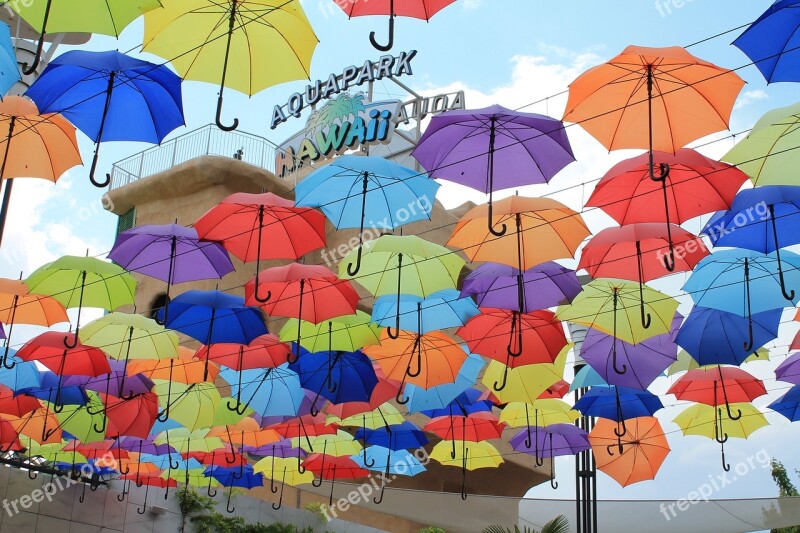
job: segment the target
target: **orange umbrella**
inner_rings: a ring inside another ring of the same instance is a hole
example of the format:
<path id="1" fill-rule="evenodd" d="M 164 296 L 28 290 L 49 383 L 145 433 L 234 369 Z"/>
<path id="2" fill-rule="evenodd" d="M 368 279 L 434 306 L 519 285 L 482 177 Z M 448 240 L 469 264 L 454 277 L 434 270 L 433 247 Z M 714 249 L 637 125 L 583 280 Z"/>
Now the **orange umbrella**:
<path id="1" fill-rule="evenodd" d="M 204 380 L 205 361 L 195 358 L 195 351 L 179 345 L 177 359 L 147 360 L 136 360 L 128 363 L 128 376 L 142 373 L 151 379 L 159 379 L 188 384 L 200 383 L 204 381 L 214 382 L 219 372 L 219 366 L 209 363 L 207 379 Z"/>
<path id="2" fill-rule="evenodd" d="M 730 113 L 744 82 L 736 73 L 695 57 L 681 47 L 655 48 L 629 45 L 623 52 L 608 62 L 594 67 L 580 75 L 569 87 L 569 96 L 563 120 L 578 123 L 608 149 L 640 148 L 675 153 L 687 144 L 704 136 L 728 128 Z"/>
<path id="3" fill-rule="evenodd" d="M 48 409 L 41 408 L 32 411 L 23 417 L 18 417 L 6 414 L 0 414 L 0 417 L 8 421 L 15 429 L 20 436 L 24 436 L 40 444 L 50 444 L 62 442 L 62 432 L 60 428 L 60 422 L 55 415 Z M 29 442 L 26 438 L 24 442 Z"/>
<path id="4" fill-rule="evenodd" d="M 454 382 L 468 354 L 455 341 L 440 331 L 434 331 L 421 335 L 401 330 L 397 339 L 392 339 L 385 328 L 381 334 L 381 344 L 367 347 L 363 351 L 372 359 L 378 363 L 388 379 L 398 379 L 403 383 L 408 382 L 426 389 L 441 384 Z M 407 403 L 408 399 L 403 400 L 399 391 L 397 401 L 402 404 Z"/>
<path id="5" fill-rule="evenodd" d="M 6 339 L 6 345 L 2 360 L 2 364 L 8 369 L 13 368 L 13 364 L 6 364 L 10 345 L 10 339 L 15 323 L 38 325 L 49 327 L 56 323 L 69 321 L 64 306 L 53 298 L 44 295 L 30 294 L 27 286 L 24 281 L 0 278 L 0 323 L 6 324 L 9 328 Z"/>
<path id="6" fill-rule="evenodd" d="M 510 230 L 500 238 L 487 231 L 488 206 L 484 204 L 476 207 L 467 212 L 457 224 L 447 245 L 462 248 L 471 261 L 489 261 L 510 265 L 523 271 L 547 261 L 573 257 L 577 248 L 590 233 L 580 214 L 557 201 L 547 198 L 512 196 L 494 203 L 493 214 L 495 225 L 502 226 L 505 222 Z"/>
<path id="7" fill-rule="evenodd" d="M 0 179 L 7 180 L 0 210 L 0 243 L 7 215 L 14 178 L 31 177 L 44 179 L 55 182 L 69 169 L 82 163 L 74 127 L 59 114 L 40 114 L 36 106 L 31 100 L 17 96 L 6 96 L 0 103 L 0 131 L 7 131 L 7 135 L 0 143 L 0 151 L 3 155 L 0 165 Z"/>
<path id="8" fill-rule="evenodd" d="M 208 436 L 217 436 L 222 440 L 235 446 L 246 447 L 244 446 L 258 447 L 280 441 L 283 438 L 277 431 L 269 429 L 262 429 L 256 420 L 248 417 L 243 419 L 235 424 L 215 427 L 209 431 Z"/>
<path id="9" fill-rule="evenodd" d="M 593 451 L 598 469 L 609 475 L 624 487 L 637 482 L 653 479 L 670 450 L 665 434 L 657 418 L 653 417 L 640 417 L 626 420 L 627 433 L 622 437 L 617 437 L 617 422 L 599 417 L 596 425 L 588 437 Z"/>

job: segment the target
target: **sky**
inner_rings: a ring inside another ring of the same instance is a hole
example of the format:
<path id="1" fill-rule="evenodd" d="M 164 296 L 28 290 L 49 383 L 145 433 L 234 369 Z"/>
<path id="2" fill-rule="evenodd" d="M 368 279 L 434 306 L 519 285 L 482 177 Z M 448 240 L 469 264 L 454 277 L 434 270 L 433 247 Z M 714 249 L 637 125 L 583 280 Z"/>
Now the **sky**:
<path id="1" fill-rule="evenodd" d="M 419 50 L 413 64 L 414 74 L 402 81 L 425 95 L 464 89 L 468 109 L 497 104 L 561 118 L 566 99 L 563 95 L 543 100 L 564 91 L 581 72 L 618 54 L 626 45 L 685 46 L 725 33 L 689 48 L 689 52 L 718 65 L 734 69 L 747 82 L 732 113 L 731 132 L 743 132 L 768 110 L 794 103 L 798 91 L 790 84 L 767 85 L 752 65 L 743 53 L 729 44 L 742 30 L 727 32 L 752 21 L 772 3 L 768 0 L 612 0 L 559 2 L 532 0 L 458 0 L 428 22 L 398 18 L 394 51 Z M 88 184 L 88 168 L 76 167 L 55 185 L 29 180 L 15 185 L 10 217 L 0 255 L 0 277 L 28 276 L 37 267 L 62 255 L 102 254 L 113 245 L 117 217 L 104 212 L 100 204 L 101 191 Z M 611 478 L 598 474 L 600 499 L 681 498 L 705 482 L 709 475 L 721 473 L 718 444 L 702 437 L 679 437 L 672 419 L 686 403 L 659 413 L 673 449 L 655 480 L 621 489 Z M 382 54 L 369 46 L 368 33 L 376 29 L 380 40 L 386 33 L 385 17 L 347 18 L 332 0 L 305 0 L 301 1 L 320 41 L 312 62 L 311 77 L 316 80 Z M 597 180 L 615 163 L 639 152 L 621 151 L 610 154 L 578 126 L 567 128 L 577 160 L 546 185 L 522 189 L 520 194 L 548 194 L 579 210 Z M 284 103 L 289 95 L 304 88 L 307 80 L 272 87 L 250 98 L 230 90 L 226 91 L 225 122 L 236 116 L 241 120 L 240 130 L 281 142 L 303 127 L 304 119 L 292 119 L 273 131 L 268 128 L 273 106 Z M 764 451 L 785 463 L 792 473 L 800 464 L 794 451 L 799 429 L 774 412 L 766 414 L 771 426 L 759 431 L 746 441 L 731 439 L 725 447 L 732 466 Z M 170 138 L 214 122 L 217 86 L 188 81 L 183 85 L 187 127 L 174 131 Z M 771 497 L 777 492 L 766 469 L 756 468 L 713 495 L 718 498 Z M 127 28 L 120 39 L 93 37 L 86 49 L 128 51 L 142 41 L 142 25 L 140 21 Z M 573 498 L 572 459 L 558 459 L 557 471 L 562 483 L 556 492 L 545 483 L 528 494 L 537 498 Z M 773 363 L 753 363 L 746 369 L 764 379 L 770 395 L 754 402 L 763 407 L 789 387 L 774 380 Z M 110 143 L 102 149 L 99 169 L 109 169 L 113 163 L 148 147 L 138 143 Z M 696 142 L 704 154 L 718 159 L 735 144 L 727 131 Z M 768 345 L 775 362 L 783 361 L 797 326 L 785 323 L 778 340 Z M 443 187 L 449 208 L 466 199 L 481 201 L 483 197 L 456 187 Z M 652 285 L 675 296 L 686 276 L 680 274 Z M 610 224 L 610 219 L 593 211 L 585 216 L 594 233 Z M 378 83 L 375 97 L 399 94 L 394 84 Z M 84 160 L 91 160 L 92 144 L 85 138 L 80 138 Z M 651 390 L 662 394 L 672 382 L 661 377 Z M 702 221 L 692 221 L 684 227 L 697 233 Z M 681 310 L 688 312 L 689 299 L 683 296 Z M 789 321 L 793 312 L 786 312 L 783 319 Z M 664 403 L 676 404 L 670 395 Z M 144 53 L 142 59 L 158 60 Z"/>

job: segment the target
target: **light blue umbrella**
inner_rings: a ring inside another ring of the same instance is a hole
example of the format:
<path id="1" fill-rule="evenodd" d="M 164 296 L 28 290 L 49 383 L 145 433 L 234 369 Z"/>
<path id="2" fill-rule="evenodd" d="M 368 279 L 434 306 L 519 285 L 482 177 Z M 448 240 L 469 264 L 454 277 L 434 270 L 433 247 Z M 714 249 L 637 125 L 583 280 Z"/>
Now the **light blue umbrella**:
<path id="1" fill-rule="evenodd" d="M 596 386 L 606 386 L 608 385 L 599 373 L 587 363 L 575 376 L 570 386 L 569 391 L 572 392 L 578 389 Z"/>
<path id="2" fill-rule="evenodd" d="M 0 23 L 0 95 L 5 95 L 12 87 L 16 83 L 21 80 L 16 56 L 11 38 L 11 32 L 8 25 Z"/>
<path id="3" fill-rule="evenodd" d="M 289 369 L 288 362 L 278 367 L 272 368 L 246 370 L 239 372 L 226 368 L 220 372 L 220 376 L 231 385 L 231 392 L 236 398 L 236 404 L 228 401 L 228 409 L 243 414 L 248 407 L 252 409 L 259 415 L 263 417 L 272 416 L 297 416 L 302 402 L 305 396 L 298 374 Z"/>
<path id="4" fill-rule="evenodd" d="M 694 271 L 683 287 L 684 291 L 689 292 L 696 305 L 731 312 L 748 319 L 749 340 L 744 343 L 745 352 L 751 350 L 754 343 L 752 315 L 766 311 L 783 308 L 788 305 L 782 290 L 781 278 L 778 272 L 778 259 L 774 253 L 766 254 L 744 249 L 732 249 L 713 253 L 699 262 Z M 784 251 L 781 258 L 783 277 L 785 288 L 800 287 L 800 255 Z M 792 305 L 796 305 L 800 299 L 800 290 L 793 292 Z"/>
<path id="5" fill-rule="evenodd" d="M 426 298 L 414 295 L 403 294 L 399 296 L 399 303 L 397 297 L 393 295 L 380 296 L 375 300 L 372 313 L 372 321 L 384 327 L 392 327 L 424 334 L 431 331 L 463 326 L 473 317 L 479 315 L 480 311 L 472 299 L 468 297 L 462 298 L 460 292 L 455 289 L 445 289 L 431 294 Z"/>
<path id="6" fill-rule="evenodd" d="M 139 456 L 139 461 L 153 464 L 158 468 L 162 470 L 193 469 L 201 469 L 205 467 L 194 458 L 184 459 L 180 453 L 173 453 L 161 455 L 147 454 L 146 453 Z"/>
<path id="7" fill-rule="evenodd" d="M 10 348 L 6 359 L 11 361 L 11 369 L 6 368 L 0 369 L 0 384 L 9 388 L 13 391 L 17 391 L 21 389 L 34 388 L 40 387 L 42 378 L 39 370 L 34 362 L 25 362 L 15 356 L 16 350 Z"/>
<path id="8" fill-rule="evenodd" d="M 418 412 L 426 410 L 444 408 L 460 394 L 475 384 L 481 371 L 486 364 L 483 358 L 476 354 L 468 353 L 467 357 L 458 373 L 454 382 L 435 386 L 427 389 L 411 384 L 406 384 L 404 391 L 409 400 L 406 406 L 409 412 Z M 462 345 L 467 353 L 466 345 Z"/>
<path id="9" fill-rule="evenodd" d="M 364 228 L 369 227 L 375 231 L 392 230 L 405 224 L 420 220 L 429 220 L 436 194 L 440 185 L 423 174 L 379 157 L 344 155 L 308 175 L 295 189 L 296 206 L 320 208 L 337 229 L 350 228 L 359 228 L 359 240 L 362 245 L 365 238 Z M 355 276 L 361 265 L 361 246 L 359 245 L 357 261 L 349 275 Z"/>
<path id="10" fill-rule="evenodd" d="M 392 450 L 388 448 L 373 445 L 365 448 L 366 460 L 362 454 L 356 454 L 350 458 L 361 467 L 369 470 L 378 471 L 385 471 L 388 464 L 389 474 L 408 476 L 414 476 L 427 470 L 415 455 L 405 450 Z"/>

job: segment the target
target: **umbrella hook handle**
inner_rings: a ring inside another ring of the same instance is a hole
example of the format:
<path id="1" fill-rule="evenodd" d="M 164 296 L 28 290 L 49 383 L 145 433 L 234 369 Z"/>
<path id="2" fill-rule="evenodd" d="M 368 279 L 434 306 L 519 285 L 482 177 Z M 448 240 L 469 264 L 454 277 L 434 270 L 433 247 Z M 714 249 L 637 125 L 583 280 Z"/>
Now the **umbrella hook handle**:
<path id="1" fill-rule="evenodd" d="M 90 182 L 97 188 L 105 188 L 110 184 L 111 180 L 111 175 L 108 173 L 105 174 L 105 179 L 102 181 L 98 181 L 95 177 L 97 167 L 98 163 L 99 153 L 99 143 L 94 154 L 90 170 L 89 177 Z"/>
<path id="2" fill-rule="evenodd" d="M 285 484 L 286 468 L 284 468 L 283 479 L 281 485 L 281 489 L 279 499 L 277 503 L 273 502 L 272 505 L 273 510 L 278 510 L 281 508 L 284 491 Z M 277 488 L 273 489 L 273 493 L 277 493 Z M 274 481 L 271 477 L 271 485 L 273 481 Z"/>
<path id="3" fill-rule="evenodd" d="M 254 285 L 254 298 L 257 302 L 262 303 L 267 303 L 271 299 L 272 295 L 271 291 L 269 289 L 265 297 L 261 297 L 259 294 L 259 273 L 257 272 L 255 276 Z"/>
<path id="4" fill-rule="evenodd" d="M 365 171 L 362 176 L 362 190 L 361 194 L 362 198 L 361 213 L 361 219 L 359 233 L 359 243 L 355 265 L 349 263 L 347 269 L 347 273 L 352 277 L 356 275 L 360 270 L 362 261 L 364 230 L 364 225 L 366 214 L 366 202 L 369 185 L 369 172 Z"/>
<path id="5" fill-rule="evenodd" d="M 550 482 L 551 488 L 555 490 L 558 488 L 558 484 L 555 480 L 555 458 L 553 454 L 553 436 L 551 432 L 549 435 L 550 459 L 551 462 L 550 467 Z"/>
<path id="6" fill-rule="evenodd" d="M 386 484 L 386 480 L 389 476 L 390 472 L 389 465 L 390 463 L 387 457 L 387 465 L 384 473 L 384 477 L 382 478 L 381 489 L 379 496 L 373 499 L 373 501 L 376 505 L 380 505 L 382 502 L 384 497 Z M 374 460 L 373 463 L 374 465 Z"/>
<path id="7" fill-rule="evenodd" d="M 724 443 L 726 441 L 721 441 L 723 442 L 720 442 L 721 446 L 721 458 L 723 470 L 726 472 L 729 472 L 731 468 L 730 464 L 727 463 L 725 456 Z M 726 440 L 727 440 L 727 435 L 725 439 Z"/>
<path id="8" fill-rule="evenodd" d="M 98 428 L 97 423 L 94 423 L 93 426 L 94 431 L 99 434 L 105 434 L 105 432 L 107 428 L 107 416 L 104 415 L 102 419 L 102 424 L 100 428 Z"/>
<path id="9" fill-rule="evenodd" d="M 506 387 L 508 378 L 509 368 L 507 365 L 505 365 L 503 375 L 502 382 L 494 382 L 493 387 L 494 391 L 499 392 L 503 390 Z M 508 354 L 509 356 L 512 354 Z"/>
<path id="10" fill-rule="evenodd" d="M 367 450 L 366 445 L 363 449 L 363 460 L 366 467 L 372 467 L 376 464 L 374 459 L 369 459 L 367 455 Z"/>
<path id="11" fill-rule="evenodd" d="M 146 511 L 146 503 L 147 497 L 149 490 L 149 483 L 146 488 L 145 495 L 145 497 L 141 508 L 137 508 L 136 510 L 138 514 L 143 515 Z M 137 484 L 139 483 L 136 484 L 139 486 L 141 486 Z"/>
<path id="12" fill-rule="evenodd" d="M 649 328 L 651 324 L 651 314 L 646 312 L 644 298 L 644 284 L 643 277 L 644 279 L 640 241 L 637 240 L 635 244 L 636 248 L 637 260 L 640 301 L 640 314 L 642 327 L 645 329 Z"/>
<path id="13" fill-rule="evenodd" d="M 228 132 L 232 131 L 238 128 L 239 122 L 238 118 L 234 118 L 234 123 L 230 126 L 226 126 L 221 123 L 221 119 L 223 104 L 223 97 L 228 66 L 231 44 L 234 28 L 236 23 L 237 7 L 237 0 L 231 1 L 231 10 L 229 20 L 229 26 L 227 34 L 227 40 L 221 80 L 216 112 L 216 126 L 223 131 Z"/>
<path id="14" fill-rule="evenodd" d="M 362 249 L 362 245 L 360 244 L 357 251 L 356 262 L 355 264 L 351 263 L 347 265 L 347 272 L 349 276 L 356 276 L 360 270 L 361 266 L 363 250 Z"/>
<path id="15" fill-rule="evenodd" d="M 490 201 L 488 205 L 488 229 L 491 234 L 497 237 L 503 237 L 507 232 L 507 226 L 504 222 L 499 230 L 495 229 L 493 221 L 493 205 Z"/>
<path id="16" fill-rule="evenodd" d="M 63 344 L 65 348 L 69 349 L 73 349 L 77 347 L 78 341 L 77 330 L 76 328 L 76 333 L 73 341 L 69 341 L 69 336 L 65 335 L 63 340 Z"/>
<path id="17" fill-rule="evenodd" d="M 614 288 L 613 293 L 613 328 L 612 351 L 612 365 L 613 369 L 617 374 L 622 375 L 627 372 L 627 365 L 623 363 L 620 369 L 617 365 L 617 348 L 616 344 L 617 338 L 617 314 L 619 294 L 617 288 Z M 621 437 L 623 435 L 617 435 Z"/>
<path id="18" fill-rule="evenodd" d="M 327 389 L 330 394 L 335 394 L 339 388 L 339 384 L 338 381 L 334 381 L 332 373 L 334 368 L 339 361 L 341 357 L 343 352 L 337 350 L 337 354 L 332 362 L 328 357 L 329 365 L 327 376 Z M 329 330 L 329 340 L 331 334 L 330 329 Z M 331 326 L 331 323 L 329 321 L 329 329 Z M 329 345 L 330 347 L 330 340 Z"/>
<path id="19" fill-rule="evenodd" d="M 39 65 L 41 59 L 45 37 L 47 33 L 46 30 L 51 9 L 52 0 L 48 0 L 46 6 L 43 18 L 42 28 L 33 63 L 30 66 L 26 61 L 22 66 L 22 71 L 23 75 L 28 76 L 34 74 Z"/>
<path id="20" fill-rule="evenodd" d="M 215 489 L 212 494 L 212 486 L 211 484 L 212 478 L 210 475 L 207 490 L 207 495 L 212 498 L 216 496 L 217 492 Z"/>
<path id="21" fill-rule="evenodd" d="M 517 357 L 522 355 L 523 350 L 523 342 L 522 319 L 521 312 L 516 311 L 512 311 L 511 337 L 507 349 L 508 356 Z M 513 342 L 516 333 L 517 339 L 517 348 L 513 348 Z"/>
<path id="22" fill-rule="evenodd" d="M 398 389 L 398 392 L 395 399 L 397 403 L 401 405 L 405 405 L 409 403 L 411 397 L 405 396 L 404 391 L 404 381 Z M 405 380 L 405 375 L 403 379 Z"/>
<path id="23" fill-rule="evenodd" d="M 530 426 L 528 406 L 526 405 L 525 407 L 527 435 L 524 442 L 526 448 L 530 449 L 532 445 Z M 538 467 L 542 465 L 537 464 Z"/>
<path id="24" fill-rule="evenodd" d="M 86 483 L 83 483 L 83 488 L 81 496 L 79 497 L 79 501 L 80 503 L 84 503 L 85 499 L 86 487 Z"/>
<path id="25" fill-rule="evenodd" d="M 401 287 L 402 277 L 401 279 L 402 270 L 403 254 L 399 252 L 398 257 L 397 291 L 396 317 L 395 318 L 395 331 L 393 332 L 391 327 L 387 327 L 387 333 L 390 339 L 395 339 L 399 338 L 400 332 L 400 318 L 401 296 Z M 418 313 L 421 313 L 420 306 L 418 302 Z M 417 318 L 421 318 L 419 314 Z"/>
<path id="26" fill-rule="evenodd" d="M 32 470 L 28 470 L 28 475 L 29 479 L 33 480 L 37 479 L 38 475 L 38 472 Z M 34 475 L 31 475 L 32 474 Z"/>
<path id="27" fill-rule="evenodd" d="M 231 507 L 231 500 L 233 489 L 232 487 L 229 491 L 228 497 L 226 505 L 226 509 L 227 513 L 231 514 L 235 511 L 235 507 Z"/>
<path id="28" fill-rule="evenodd" d="M 119 502 L 123 502 L 127 493 L 126 489 L 128 486 L 130 482 L 129 480 L 124 480 L 123 483 L 123 490 L 121 494 L 117 495 L 117 499 Z"/>
<path id="29" fill-rule="evenodd" d="M 788 301 L 793 301 L 795 296 L 795 290 L 787 291 L 780 255 L 780 246 L 778 242 L 778 236 L 775 216 L 774 211 L 774 204 L 769 204 L 768 207 L 770 216 L 776 256 L 777 262 L 777 267 L 780 285 L 783 297 Z"/>
<path id="30" fill-rule="evenodd" d="M 754 348 L 753 322 L 752 317 L 750 288 L 749 284 L 750 278 L 749 262 L 747 258 L 745 258 L 744 267 L 745 295 L 745 300 L 748 322 L 748 340 L 744 342 L 744 351 L 749 352 Z"/>
<path id="31" fill-rule="evenodd" d="M 462 476 L 461 497 L 462 501 L 466 501 L 468 496 L 466 490 L 466 480 L 467 464 L 468 460 L 467 460 L 469 449 L 465 447 L 463 451 L 462 466 Z"/>
<path id="32" fill-rule="evenodd" d="M 388 42 L 385 46 L 377 42 L 376 37 L 376 32 L 370 32 L 369 38 L 371 45 L 378 50 L 384 52 L 390 51 L 394 44 L 394 30 L 395 22 L 394 20 L 396 16 L 394 12 L 394 0 L 390 0 L 390 5 Z"/>
<path id="33" fill-rule="evenodd" d="M 417 333 L 416 339 L 411 352 L 410 356 L 409 363 L 406 370 L 406 375 L 409 377 L 417 377 L 421 374 L 422 370 L 422 358 L 421 335 Z M 412 363 L 416 360 L 416 370 L 412 372 Z M 415 357 L 416 352 L 416 358 Z"/>
<path id="34" fill-rule="evenodd" d="M 4 353 L 2 359 L 2 367 L 9 370 L 13 369 L 16 365 L 16 361 L 12 361 L 10 365 L 8 363 L 9 358 L 10 342 L 10 338 L 13 331 L 14 324 L 16 312 L 19 296 L 15 294 L 13 301 L 11 312 L 10 321 L 10 325 L 8 334 L 6 340 Z"/>

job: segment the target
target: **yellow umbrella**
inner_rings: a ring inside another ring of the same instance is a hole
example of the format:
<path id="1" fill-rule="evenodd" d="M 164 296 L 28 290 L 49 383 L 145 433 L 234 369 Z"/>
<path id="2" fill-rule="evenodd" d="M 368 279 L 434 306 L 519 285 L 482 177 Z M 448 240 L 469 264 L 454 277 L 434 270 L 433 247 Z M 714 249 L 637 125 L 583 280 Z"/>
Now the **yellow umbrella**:
<path id="1" fill-rule="evenodd" d="M 563 400 L 549 398 L 547 399 L 538 399 L 532 403 L 520 402 L 509 402 L 500 414 L 499 421 L 504 423 L 511 427 L 520 427 L 532 425 L 545 426 L 563 423 L 572 424 L 580 417 L 579 413 Z"/>
<path id="2" fill-rule="evenodd" d="M 308 452 L 314 452 L 337 457 L 348 457 L 358 454 L 362 451 L 362 447 L 359 442 L 354 440 L 352 435 L 344 431 L 337 431 L 337 434 L 333 435 L 328 434 L 309 437 L 310 446 L 305 439 L 296 437 L 291 438 L 293 447 L 299 447 Z"/>
<path id="3" fill-rule="evenodd" d="M 684 350 L 680 350 L 677 355 L 677 360 L 669 366 L 666 372 L 668 377 L 678 373 L 700 368 L 704 368 L 718 366 L 715 364 L 702 367 L 698 364 L 696 360 Z M 743 362 L 765 361 L 769 361 L 769 351 L 765 348 L 759 348 L 758 350 L 746 358 Z"/>
<path id="4" fill-rule="evenodd" d="M 277 493 L 276 480 L 281 480 L 281 490 L 278 502 L 271 505 L 275 511 L 281 508 L 285 484 L 295 486 L 312 483 L 315 478 L 313 473 L 304 469 L 300 470 L 300 465 L 293 459 L 273 456 L 260 459 L 253 467 L 255 473 L 262 473 L 265 477 L 270 479 L 270 489 L 273 494 Z"/>
<path id="5" fill-rule="evenodd" d="M 326 421 L 326 425 L 337 424 L 341 426 L 355 426 L 364 427 L 368 429 L 376 429 L 391 425 L 402 424 L 405 420 L 404 416 L 395 407 L 387 403 L 380 406 L 375 410 L 350 416 L 342 419 L 332 415 L 327 417 Z"/>
<path id="6" fill-rule="evenodd" d="M 353 352 L 366 346 L 380 344 L 380 326 L 371 322 L 371 316 L 363 311 L 357 311 L 356 314 L 337 317 L 317 324 L 305 321 L 300 321 L 300 345 L 310 352 L 331 351 L 342 351 Z M 280 340 L 284 342 L 297 341 L 298 319 L 290 318 L 280 331 Z"/>
<path id="7" fill-rule="evenodd" d="M 152 390 L 159 396 L 159 404 L 162 409 L 157 420 L 164 422 L 168 419 L 172 419 L 191 431 L 213 427 L 217 411 L 223 406 L 221 396 L 215 384 L 203 382 L 189 385 L 160 380 L 154 380 L 155 386 Z"/>
<path id="8" fill-rule="evenodd" d="M 484 385 L 492 391 L 501 403 L 518 402 L 526 402 L 532 404 L 536 402 L 542 393 L 555 383 L 563 378 L 567 355 L 567 351 L 562 351 L 553 363 L 539 363 L 508 369 L 500 362 L 492 360 L 486 368 L 482 381 Z M 502 380 L 504 372 L 507 372 L 507 382 L 504 388 L 498 391 L 494 385 Z"/>
<path id="9" fill-rule="evenodd" d="M 146 13 L 143 50 L 169 60 L 182 79 L 220 83 L 216 117 L 217 126 L 226 131 L 231 131 L 239 127 L 237 118 L 230 127 L 222 125 L 221 118 L 224 88 L 229 87 L 251 96 L 264 89 L 285 82 L 309 78 L 310 62 L 318 40 L 298 0 L 169 0 L 164 8 Z M 237 59 L 229 62 L 230 56 Z"/>
<path id="10" fill-rule="evenodd" d="M 684 435 L 699 435 L 714 439 L 721 445 L 722 463 L 725 471 L 729 471 L 730 467 L 725 460 L 724 444 L 730 437 L 747 439 L 751 433 L 769 424 L 761 411 L 750 403 L 730 403 L 731 413 L 741 409 L 741 415 L 735 419 L 731 419 L 728 415 L 728 410 L 721 407 L 702 404 L 696 404 L 683 411 L 673 420 L 681 429 Z"/>
<path id="11" fill-rule="evenodd" d="M 202 429 L 191 431 L 186 428 L 174 428 L 160 433 L 153 441 L 156 444 L 166 444 L 170 446 L 180 453 L 188 455 L 191 452 L 210 452 L 215 450 L 224 448 L 225 444 L 219 437 L 211 434 L 209 429 Z"/>
<path id="12" fill-rule="evenodd" d="M 462 489 L 461 496 L 464 501 L 467 497 L 466 488 L 466 472 L 482 468 L 498 468 L 504 461 L 496 448 L 488 442 L 475 442 L 461 441 L 460 446 L 454 446 L 453 441 L 441 441 L 435 445 L 430 454 L 430 458 L 445 466 L 459 466 L 462 470 Z M 452 449 L 456 450 L 454 455 Z"/>

